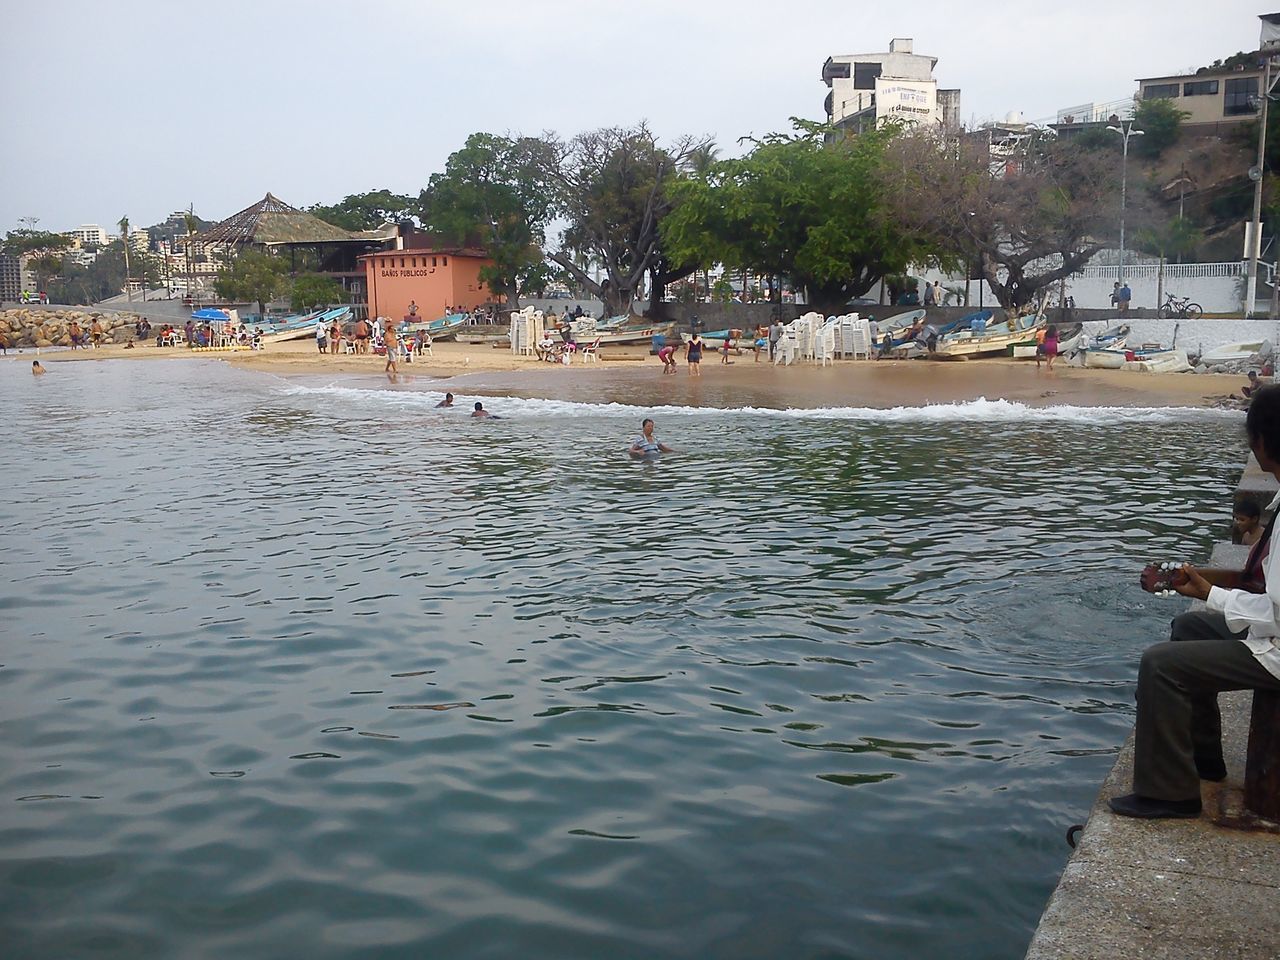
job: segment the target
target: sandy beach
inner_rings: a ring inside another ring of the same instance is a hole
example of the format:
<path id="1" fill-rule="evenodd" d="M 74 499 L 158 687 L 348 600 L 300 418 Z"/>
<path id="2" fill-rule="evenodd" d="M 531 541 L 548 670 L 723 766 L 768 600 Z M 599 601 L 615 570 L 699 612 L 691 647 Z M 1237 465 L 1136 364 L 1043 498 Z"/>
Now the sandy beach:
<path id="1" fill-rule="evenodd" d="M 1001 398 L 1036 406 L 1064 404 L 1086 406 L 1203 406 L 1239 392 L 1243 380 L 1237 376 L 1129 373 L 1059 366 L 1051 373 L 1032 362 L 994 359 L 949 363 L 921 361 L 840 361 L 826 368 L 803 362 L 781 368 L 745 352 L 725 366 L 714 352 L 702 365 L 702 377 L 691 377 L 682 362 L 676 376 L 662 376 L 661 365 L 645 345 L 607 348 L 597 363 L 549 364 L 483 343 L 435 343 L 433 356 L 399 364 L 403 384 L 439 381 L 439 388 L 483 395 L 508 395 L 590 401 L 722 406 L 797 407 L 863 406 L 881 408 Z M 382 377 L 385 360 L 379 356 L 319 355 L 311 340 L 274 345 L 261 352 L 192 352 L 184 348 L 108 346 L 97 350 L 44 351 L 38 356 L 45 365 L 118 359 L 148 362 L 179 358 L 202 359 L 285 377 L 313 377 L 331 374 Z M 10 351 L 9 358 L 36 357 L 35 349 Z"/>

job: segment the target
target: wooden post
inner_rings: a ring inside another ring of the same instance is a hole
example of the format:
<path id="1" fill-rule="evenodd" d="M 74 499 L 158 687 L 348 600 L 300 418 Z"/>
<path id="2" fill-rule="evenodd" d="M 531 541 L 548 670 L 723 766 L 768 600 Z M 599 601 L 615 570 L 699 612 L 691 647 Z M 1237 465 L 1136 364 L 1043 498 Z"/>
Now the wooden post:
<path id="1" fill-rule="evenodd" d="M 1244 805 L 1253 813 L 1266 819 L 1280 822 L 1280 692 L 1265 690 L 1254 690 L 1248 743 L 1244 793 Z"/>

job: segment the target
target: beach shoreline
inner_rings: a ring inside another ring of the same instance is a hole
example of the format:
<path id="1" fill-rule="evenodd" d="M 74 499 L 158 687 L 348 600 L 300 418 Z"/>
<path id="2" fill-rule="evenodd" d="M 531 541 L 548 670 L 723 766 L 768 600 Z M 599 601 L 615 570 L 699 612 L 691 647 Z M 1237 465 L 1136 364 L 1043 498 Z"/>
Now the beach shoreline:
<path id="1" fill-rule="evenodd" d="M 778 368 L 763 358 L 757 363 L 749 350 L 724 366 L 718 354 L 709 354 L 700 377 L 692 377 L 682 362 L 675 376 L 665 376 L 646 344 L 607 348 L 600 363 L 549 364 L 483 343 L 435 343 L 432 356 L 399 364 L 400 376 L 392 386 L 437 388 L 467 394 L 658 405 L 787 408 L 858 407 L 887 408 L 1000 399 L 1032 406 L 1200 407 L 1221 405 L 1225 397 L 1238 397 L 1243 378 L 1227 375 L 1129 373 L 1057 365 L 1052 373 L 1030 361 L 989 359 L 939 364 L 922 360 L 840 361 L 826 368 L 805 362 Z M 150 344 L 128 349 L 115 343 L 96 350 L 25 350 L 17 356 L 40 359 L 45 364 L 110 360 L 151 361 L 169 359 L 209 360 L 289 379 L 330 375 L 384 377 L 384 357 L 319 354 L 311 339 L 275 345 L 259 352 L 194 352 L 181 348 L 158 348 Z"/>

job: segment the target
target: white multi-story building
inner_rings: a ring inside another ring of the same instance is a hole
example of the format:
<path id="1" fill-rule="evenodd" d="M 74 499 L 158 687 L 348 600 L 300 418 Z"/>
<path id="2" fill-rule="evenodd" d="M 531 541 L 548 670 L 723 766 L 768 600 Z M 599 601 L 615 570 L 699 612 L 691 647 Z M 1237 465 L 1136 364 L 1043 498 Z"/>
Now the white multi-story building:
<path id="1" fill-rule="evenodd" d="M 143 229 L 135 229 L 130 231 L 129 240 L 131 247 L 135 250 L 142 252 L 147 252 L 150 247 L 150 236 L 147 230 Z"/>
<path id="2" fill-rule="evenodd" d="M 85 224 L 65 233 L 81 245 L 88 245 L 105 246 L 113 239 L 102 226 L 94 224 Z"/>
<path id="3" fill-rule="evenodd" d="M 830 56 L 823 66 L 822 79 L 830 89 L 824 104 L 829 123 L 855 131 L 881 124 L 889 120 L 898 120 L 932 129 L 955 130 L 960 126 L 960 91 L 956 89 L 939 89 L 933 73 L 938 58 L 914 54 L 910 37 L 891 40 L 889 53 Z"/>

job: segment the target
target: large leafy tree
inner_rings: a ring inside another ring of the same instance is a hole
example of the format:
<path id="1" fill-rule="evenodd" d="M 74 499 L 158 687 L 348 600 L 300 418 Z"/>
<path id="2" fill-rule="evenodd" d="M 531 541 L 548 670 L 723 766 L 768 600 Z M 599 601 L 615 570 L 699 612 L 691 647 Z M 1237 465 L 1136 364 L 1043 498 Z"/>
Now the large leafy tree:
<path id="1" fill-rule="evenodd" d="M 897 215 L 912 229 L 930 236 L 963 262 L 976 265 L 1006 311 L 1017 312 L 1038 298 L 1042 291 L 1080 269 L 1113 238 L 1118 222 L 1119 171 L 1106 155 L 1047 137 L 1033 137 L 1017 149 L 993 155 L 988 144 L 967 140 L 954 141 L 941 151 L 935 141 L 922 137 L 905 137 L 894 144 L 886 170 L 886 190 L 901 197 Z"/>
<path id="2" fill-rule="evenodd" d="M 331 205 L 312 205 L 307 211 L 329 224 L 353 231 L 357 231 L 375 228 L 387 222 L 398 223 L 412 218 L 414 210 L 414 200 L 408 196 L 396 194 L 385 188 L 347 196 L 338 203 Z"/>
<path id="3" fill-rule="evenodd" d="M 629 313 L 647 273 L 657 270 L 668 283 L 681 268 L 686 276 L 693 267 L 683 268 L 683 258 L 666 256 L 661 245 L 660 224 L 673 208 L 672 186 L 695 153 L 706 146 L 707 141 L 686 136 L 663 148 L 644 123 L 634 127 L 604 128 L 580 134 L 568 141 L 547 137 L 554 154 L 545 174 L 553 192 L 556 212 L 568 222 L 560 249 L 548 255 L 583 288 L 603 301 L 607 314 Z M 598 264 L 604 275 L 598 282 L 587 268 L 586 263 Z"/>
<path id="4" fill-rule="evenodd" d="M 1131 149 L 1140 156 L 1157 157 L 1177 141 L 1183 120 L 1190 116 L 1189 112 L 1179 109 L 1172 100 L 1162 98 L 1139 101 L 1134 113 L 1134 126 L 1143 131 L 1144 136 L 1134 138 Z M 1107 133 L 1118 142 L 1121 138 L 1113 132 Z"/>
<path id="5" fill-rule="evenodd" d="M 0 244 L 0 252 L 13 257 L 19 257 L 34 253 L 48 253 L 55 254 L 70 247 L 72 242 L 70 237 L 61 234 L 31 229 L 10 230 Z"/>
<path id="6" fill-rule="evenodd" d="M 494 262 L 481 271 L 481 280 L 516 307 L 522 291 L 544 289 L 549 279 L 543 249 L 545 230 L 552 211 L 552 195 L 546 176 L 555 159 L 552 145 L 544 139 L 475 133 L 448 159 L 444 173 L 434 174 L 419 197 L 419 214 L 424 227 L 445 242 L 459 245 L 478 244 Z"/>
<path id="7" fill-rule="evenodd" d="M 334 278 L 315 274 L 304 274 L 293 281 L 290 292 L 291 308 L 300 314 L 319 307 L 345 302 L 346 296 L 342 286 Z"/>
<path id="8" fill-rule="evenodd" d="M 219 297 L 229 300 L 257 302 L 260 316 L 265 317 L 267 303 L 284 294 L 288 289 L 287 266 L 281 259 L 270 254 L 251 249 L 244 251 L 224 265 L 219 271 L 214 281 L 214 288 Z"/>
<path id="9" fill-rule="evenodd" d="M 731 268 L 787 277 L 808 289 L 811 302 L 823 309 L 834 310 L 867 291 L 886 274 L 900 272 L 911 262 L 937 255 L 926 230 L 905 228 L 885 188 L 886 147 L 898 133 L 896 127 L 874 130 L 851 136 L 832 136 L 824 126 L 796 120 L 793 133 L 766 135 L 745 157 L 712 163 L 701 176 L 694 176 L 673 185 L 674 210 L 663 223 L 664 249 L 677 260 L 696 262 L 705 267 L 717 262 Z"/>

